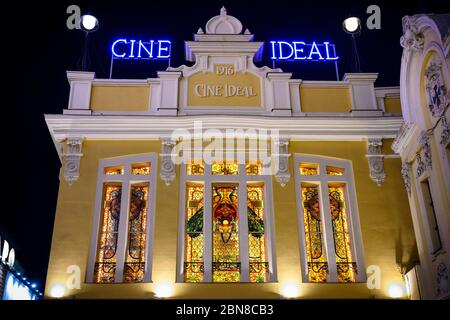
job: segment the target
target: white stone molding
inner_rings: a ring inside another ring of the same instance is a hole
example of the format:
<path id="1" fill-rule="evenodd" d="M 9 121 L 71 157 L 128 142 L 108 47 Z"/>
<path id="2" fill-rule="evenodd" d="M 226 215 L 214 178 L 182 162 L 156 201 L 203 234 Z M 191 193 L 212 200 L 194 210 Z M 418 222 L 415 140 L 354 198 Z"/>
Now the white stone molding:
<path id="1" fill-rule="evenodd" d="M 370 172 L 370 176 L 373 181 L 379 186 L 384 182 L 386 176 L 384 170 L 383 159 L 384 157 L 381 150 L 382 144 L 382 138 L 369 138 L 367 142 L 368 150 L 368 154 L 367 154 Z"/>
<path id="2" fill-rule="evenodd" d="M 292 76 L 292 73 L 282 73 L 278 72 L 272 73 L 272 72 L 267 74 L 267 79 L 270 85 L 272 101 L 269 102 L 271 106 L 272 115 L 279 116 L 292 116 L 291 103 L 291 98 L 289 84 L 289 80 Z M 296 89 L 299 91 L 299 88 Z"/>
<path id="3" fill-rule="evenodd" d="M 161 157 L 161 161 L 160 176 L 163 181 L 168 185 L 174 180 L 176 176 L 175 169 L 175 165 L 172 159 L 172 153 L 173 149 L 177 142 L 169 138 L 164 137 L 161 139 L 162 145 L 162 150 L 160 155 Z"/>
<path id="4" fill-rule="evenodd" d="M 64 151 L 63 156 L 64 178 L 70 186 L 79 178 L 80 164 L 80 160 L 83 155 L 82 152 L 82 147 L 83 137 L 71 137 L 66 139 Z"/>
<path id="5" fill-rule="evenodd" d="M 403 122 L 398 132 L 396 137 L 393 142 L 391 147 L 393 151 L 399 154 L 401 154 L 408 144 L 411 139 L 413 135 L 414 129 L 414 124 L 409 122 Z"/>
<path id="6" fill-rule="evenodd" d="M 220 11 L 220 15 L 212 17 L 206 24 L 206 34 L 240 34 L 243 28 L 242 23 L 236 18 L 227 14 L 227 11 L 225 7 L 222 7 Z"/>
<path id="7" fill-rule="evenodd" d="M 403 34 L 401 38 L 400 37 L 400 42 L 401 46 L 407 50 L 423 50 L 424 46 L 424 38 L 423 34 L 419 30 L 417 23 L 417 16 L 405 16 L 402 18 Z"/>
<path id="8" fill-rule="evenodd" d="M 275 153 L 272 154 L 272 159 L 278 162 L 277 169 L 275 173 L 275 177 L 282 187 L 284 187 L 290 179 L 291 175 L 289 168 L 289 158 L 291 155 L 288 150 L 289 139 L 281 138 L 274 142 Z"/>
<path id="9" fill-rule="evenodd" d="M 343 81 L 348 82 L 350 86 L 352 102 L 352 108 L 351 112 L 352 116 L 371 116 L 369 117 L 378 116 L 382 116 L 383 111 L 378 108 L 375 91 L 374 84 L 378 76 L 378 73 L 346 73 L 344 76 Z"/>
<path id="10" fill-rule="evenodd" d="M 434 58 L 428 65 L 425 72 L 426 80 L 426 86 L 428 107 L 433 117 L 439 118 L 444 114 L 445 108 L 450 101 L 450 94 L 446 87 L 445 82 L 442 71 L 442 64 L 434 61 Z"/>
<path id="11" fill-rule="evenodd" d="M 405 187 L 408 193 L 408 195 L 411 195 L 411 179 L 410 175 L 411 167 L 412 167 L 410 163 L 405 162 L 405 163 L 402 164 L 401 173 L 404 181 Z"/>
<path id="12" fill-rule="evenodd" d="M 90 105 L 92 83 L 95 77 L 95 72 L 68 71 L 66 72 L 70 87 L 70 92 L 69 97 L 68 108 L 64 110 L 64 114 L 91 114 Z"/>

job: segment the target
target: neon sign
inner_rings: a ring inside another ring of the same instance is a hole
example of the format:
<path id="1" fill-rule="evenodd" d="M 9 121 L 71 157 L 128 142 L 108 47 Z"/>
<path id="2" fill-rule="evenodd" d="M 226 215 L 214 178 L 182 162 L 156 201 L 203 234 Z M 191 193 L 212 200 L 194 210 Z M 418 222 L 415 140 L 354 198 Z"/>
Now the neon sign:
<path id="1" fill-rule="evenodd" d="M 340 58 L 336 55 L 335 45 L 328 42 L 318 43 L 314 42 L 310 43 L 306 43 L 302 41 L 293 41 L 289 42 L 285 41 L 270 41 L 272 54 L 271 57 L 272 60 L 283 60 L 290 61 L 294 60 L 317 61 L 335 61 Z"/>
<path id="2" fill-rule="evenodd" d="M 171 53 L 171 41 L 167 40 L 152 40 L 146 41 L 131 39 L 119 39 L 114 41 L 111 48 L 113 59 L 131 59 L 135 60 L 164 59 L 170 59 Z"/>

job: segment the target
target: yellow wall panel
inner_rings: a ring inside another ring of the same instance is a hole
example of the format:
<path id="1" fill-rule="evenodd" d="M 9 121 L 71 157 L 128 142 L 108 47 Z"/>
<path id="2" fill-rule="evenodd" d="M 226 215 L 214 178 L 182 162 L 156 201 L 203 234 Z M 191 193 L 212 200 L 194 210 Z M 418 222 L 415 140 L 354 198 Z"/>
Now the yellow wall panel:
<path id="1" fill-rule="evenodd" d="M 300 94 L 301 112 L 349 112 L 352 106 L 350 92 L 349 88 L 345 87 L 304 87 L 300 86 Z"/>
<path id="2" fill-rule="evenodd" d="M 146 112 L 149 108 L 149 101 L 150 97 L 149 94 L 150 86 L 94 86 L 92 87 L 90 107 L 94 112 L 108 111 L 121 112 Z"/>
<path id="3" fill-rule="evenodd" d="M 402 113 L 400 98 L 385 98 L 384 101 L 385 108 L 385 112 L 390 113 Z"/>

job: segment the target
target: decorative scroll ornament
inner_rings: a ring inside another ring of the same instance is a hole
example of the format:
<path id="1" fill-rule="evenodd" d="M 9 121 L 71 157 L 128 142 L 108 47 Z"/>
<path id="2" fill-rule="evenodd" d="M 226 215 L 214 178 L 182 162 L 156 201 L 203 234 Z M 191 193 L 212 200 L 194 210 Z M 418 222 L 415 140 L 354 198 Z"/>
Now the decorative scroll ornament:
<path id="1" fill-rule="evenodd" d="M 290 154 L 288 153 L 288 149 L 289 139 L 279 139 L 278 141 L 274 142 L 275 150 L 279 152 L 273 155 L 277 163 L 276 168 L 275 177 L 282 187 L 284 187 L 290 179 L 291 175 L 289 169 L 289 160 Z"/>
<path id="2" fill-rule="evenodd" d="M 420 177 L 426 169 L 426 165 L 425 164 L 422 160 L 420 153 L 419 152 L 416 156 L 417 165 L 416 174 L 417 172 L 417 177 Z"/>
<path id="3" fill-rule="evenodd" d="M 440 263 L 437 267 L 436 281 L 437 283 L 437 289 L 436 293 L 438 298 L 447 298 L 450 293 L 450 274 L 447 267 L 444 263 Z"/>
<path id="4" fill-rule="evenodd" d="M 411 164 L 407 163 L 403 163 L 402 166 L 401 173 L 404 181 L 405 187 L 409 195 L 411 194 L 411 183 L 410 174 Z"/>
<path id="5" fill-rule="evenodd" d="M 176 142 L 168 138 L 162 138 L 162 151 L 160 155 L 161 157 L 161 166 L 160 175 L 161 179 L 166 182 L 167 187 L 173 181 L 176 175 L 175 172 L 175 167 L 174 163 L 172 159 L 172 152 Z"/>
<path id="6" fill-rule="evenodd" d="M 423 150 L 424 161 L 425 161 L 426 168 L 432 169 L 432 161 L 431 148 L 428 134 L 425 132 L 423 132 L 419 139 L 419 142 Z"/>
<path id="7" fill-rule="evenodd" d="M 384 182 L 386 176 L 384 170 L 383 160 L 383 156 L 381 152 L 382 142 L 382 138 L 369 138 L 368 141 L 368 156 L 367 154 L 369 164 L 370 174 L 371 179 L 379 186 Z"/>
<path id="8" fill-rule="evenodd" d="M 83 155 L 82 152 L 82 146 L 83 138 L 78 137 L 67 138 L 65 143 L 63 156 L 64 174 L 64 179 L 69 183 L 67 184 L 72 185 L 79 177 L 80 160 Z"/>
<path id="9" fill-rule="evenodd" d="M 446 146 L 450 136 L 450 125 L 447 120 L 445 116 L 442 116 L 441 120 L 442 122 L 442 130 L 440 144 L 444 146 L 444 147 Z"/>
<path id="10" fill-rule="evenodd" d="M 425 73 L 426 77 L 426 89 L 427 93 L 428 107 L 430 111 L 434 117 L 440 117 L 444 114 L 445 106 L 450 102 L 450 95 L 445 85 L 443 78 L 442 70 L 442 66 L 440 63 L 436 63 L 432 61 L 428 66 Z"/>
<path id="11" fill-rule="evenodd" d="M 422 34 L 418 30 L 416 23 L 416 17 L 412 16 L 406 16 L 402 19 L 403 31 L 403 35 L 400 39 L 401 46 L 407 50 L 423 50 L 424 44 L 424 38 Z"/>

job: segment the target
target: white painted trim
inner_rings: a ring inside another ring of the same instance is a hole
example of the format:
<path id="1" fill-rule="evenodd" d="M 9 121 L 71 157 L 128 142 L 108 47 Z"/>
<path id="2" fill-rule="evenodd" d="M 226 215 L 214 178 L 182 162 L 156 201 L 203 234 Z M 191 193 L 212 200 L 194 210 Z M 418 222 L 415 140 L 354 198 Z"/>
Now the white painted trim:
<path id="1" fill-rule="evenodd" d="M 179 219 L 177 259 L 177 282 L 184 283 L 184 257 L 185 235 L 186 185 L 189 182 L 204 184 L 204 223 L 203 227 L 204 233 L 204 278 L 203 282 L 207 283 L 212 281 L 212 185 L 218 183 L 238 183 L 238 205 L 240 213 L 239 226 L 239 248 L 241 268 L 241 282 L 249 282 L 249 277 L 248 242 L 247 207 L 247 183 L 252 182 L 262 182 L 264 185 L 264 194 L 265 236 L 270 282 L 277 282 L 277 276 L 274 235 L 274 214 L 272 192 L 272 175 L 246 175 L 244 164 L 239 165 L 239 175 L 212 175 L 211 170 L 211 165 L 205 164 L 204 175 L 186 175 L 186 164 L 180 166 L 180 182 Z"/>
<path id="2" fill-rule="evenodd" d="M 156 208 L 156 175 L 158 168 L 157 155 L 154 153 L 136 155 L 116 157 L 108 159 L 99 160 L 96 187 L 96 193 L 93 216 L 93 222 L 91 232 L 91 238 L 86 278 L 86 283 L 94 283 L 93 279 L 98 246 L 100 224 L 103 193 L 103 184 L 106 182 L 118 182 L 122 183 L 121 213 L 120 214 L 116 269 L 115 283 L 122 283 L 123 269 L 128 238 L 128 224 L 129 198 L 130 188 L 132 184 L 145 182 L 149 184 L 147 223 L 144 282 L 151 282 L 153 254 L 155 212 Z M 141 162 L 151 162 L 151 171 L 150 175 L 131 175 L 131 164 Z M 119 165 L 124 167 L 124 175 L 104 175 L 104 168 Z"/>
<path id="3" fill-rule="evenodd" d="M 403 121 L 401 117 L 388 117 L 358 118 L 350 116 L 346 117 L 296 117 L 226 116 L 213 115 L 205 116 L 174 117 L 158 116 L 110 116 L 54 115 L 44 115 L 51 134 L 54 139 L 59 142 L 70 136 L 82 136 L 87 139 L 128 140 L 144 140 L 158 139 L 162 136 L 170 136 L 175 128 L 193 130 L 195 122 L 201 121 L 203 129 L 257 129 L 264 128 L 269 130 L 280 129 L 280 135 L 293 139 L 326 139 L 331 141 L 354 140 L 371 137 L 394 138 L 399 130 Z"/>
<path id="4" fill-rule="evenodd" d="M 354 261 L 357 265 L 358 272 L 356 275 L 356 282 L 362 282 L 366 281 L 365 265 L 363 253 L 363 248 L 362 237 L 359 219 L 355 186 L 352 164 L 350 160 L 339 159 L 330 157 L 305 154 L 294 154 L 295 187 L 297 198 L 296 202 L 298 222 L 300 247 L 301 249 L 300 255 L 302 268 L 302 278 L 303 282 L 308 282 L 308 271 L 306 251 L 306 241 L 304 232 L 303 213 L 303 205 L 301 197 L 301 182 L 317 183 L 320 187 L 320 205 L 324 226 L 323 234 L 325 241 L 325 252 L 327 255 L 328 268 L 329 272 L 328 278 L 328 282 L 337 282 L 337 272 L 335 260 L 335 255 L 334 244 L 329 207 L 328 197 L 323 195 L 328 195 L 328 182 L 340 182 L 345 183 L 345 195 L 346 207 L 348 218 L 348 229 Z M 314 163 L 319 164 L 319 175 L 313 176 L 301 176 L 298 169 L 301 162 Z M 343 176 L 330 176 L 326 175 L 326 165 L 344 168 L 345 170 Z"/>

